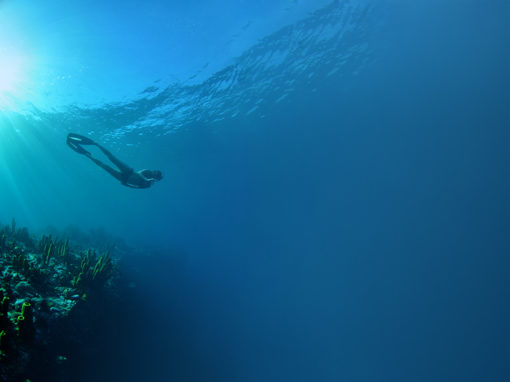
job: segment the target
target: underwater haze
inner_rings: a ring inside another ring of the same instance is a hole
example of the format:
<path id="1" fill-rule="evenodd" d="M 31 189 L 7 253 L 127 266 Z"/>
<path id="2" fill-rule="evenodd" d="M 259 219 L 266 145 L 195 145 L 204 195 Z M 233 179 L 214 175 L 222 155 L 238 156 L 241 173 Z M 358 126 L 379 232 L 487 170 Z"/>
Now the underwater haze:
<path id="1" fill-rule="evenodd" d="M 139 249 L 122 257 L 122 270 L 129 283 L 129 302 L 110 326 L 88 339 L 90 348 L 68 361 L 74 373 L 72 381 L 204 381 L 239 382 L 292 381 L 509 381 L 510 373 L 510 3 L 506 0 L 330 0 L 116 1 L 49 1 L 0 0 L 0 141 L 0 223 L 13 219 L 37 233 L 73 227 L 104 230 Z M 160 169 L 165 177 L 148 189 L 130 189 L 65 144 L 70 132 L 87 136 L 136 169 Z"/>

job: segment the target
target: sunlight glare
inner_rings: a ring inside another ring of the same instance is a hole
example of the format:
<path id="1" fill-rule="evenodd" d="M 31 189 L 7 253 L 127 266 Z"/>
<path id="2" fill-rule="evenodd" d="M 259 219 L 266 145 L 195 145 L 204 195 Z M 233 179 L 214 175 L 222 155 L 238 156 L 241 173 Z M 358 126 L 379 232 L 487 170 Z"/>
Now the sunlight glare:
<path id="1" fill-rule="evenodd" d="M 24 74 L 26 66 L 25 61 L 21 55 L 14 52 L 10 52 L 6 49 L 0 48 L 0 93 L 17 93 L 18 88 L 24 80 Z"/>

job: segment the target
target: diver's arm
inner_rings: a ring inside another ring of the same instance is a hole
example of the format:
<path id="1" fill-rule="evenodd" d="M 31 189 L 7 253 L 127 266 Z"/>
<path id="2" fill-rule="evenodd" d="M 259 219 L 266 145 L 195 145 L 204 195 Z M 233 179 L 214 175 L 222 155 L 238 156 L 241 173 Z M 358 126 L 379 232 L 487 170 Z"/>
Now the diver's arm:
<path id="1" fill-rule="evenodd" d="M 147 181 L 151 182 L 152 183 L 157 180 L 152 174 L 153 174 L 153 171 L 146 169 L 144 169 L 137 172 L 139 174 Z"/>
<path id="2" fill-rule="evenodd" d="M 124 185 L 131 188 L 140 189 L 145 187 L 139 187 L 141 186 L 127 183 L 121 183 Z"/>
<path id="3" fill-rule="evenodd" d="M 140 173 L 142 171 L 139 171 L 131 173 L 130 177 L 126 179 L 123 183 L 125 185 L 132 188 L 142 189 L 144 188 L 148 188 L 152 185 L 153 181 L 152 179 L 148 179 Z"/>

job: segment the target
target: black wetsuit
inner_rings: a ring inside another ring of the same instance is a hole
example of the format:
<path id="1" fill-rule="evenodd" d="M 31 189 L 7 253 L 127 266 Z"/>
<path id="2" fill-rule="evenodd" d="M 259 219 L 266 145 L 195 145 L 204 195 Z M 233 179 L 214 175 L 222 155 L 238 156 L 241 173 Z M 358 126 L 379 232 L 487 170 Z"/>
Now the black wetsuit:
<path id="1" fill-rule="evenodd" d="M 151 176 L 152 172 L 149 170 L 145 170 L 135 171 L 130 167 L 115 157 L 110 151 L 86 137 L 72 133 L 68 135 L 67 144 L 75 151 L 86 156 L 117 179 L 124 185 L 133 188 L 149 188 L 156 179 Z M 80 145 L 94 145 L 98 147 L 118 169 L 117 170 L 95 158 Z"/>

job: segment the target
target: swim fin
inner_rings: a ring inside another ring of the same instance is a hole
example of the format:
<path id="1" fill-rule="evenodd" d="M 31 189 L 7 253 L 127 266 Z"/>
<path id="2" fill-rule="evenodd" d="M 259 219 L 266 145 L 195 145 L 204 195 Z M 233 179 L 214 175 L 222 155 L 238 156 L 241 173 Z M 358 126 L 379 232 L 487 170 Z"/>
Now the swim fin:
<path id="1" fill-rule="evenodd" d="M 94 141 L 87 137 L 77 134 L 73 133 L 69 133 L 66 142 L 70 148 L 77 152 L 81 154 L 90 154 L 89 152 L 81 147 L 81 145 L 93 145 L 97 144 Z"/>

